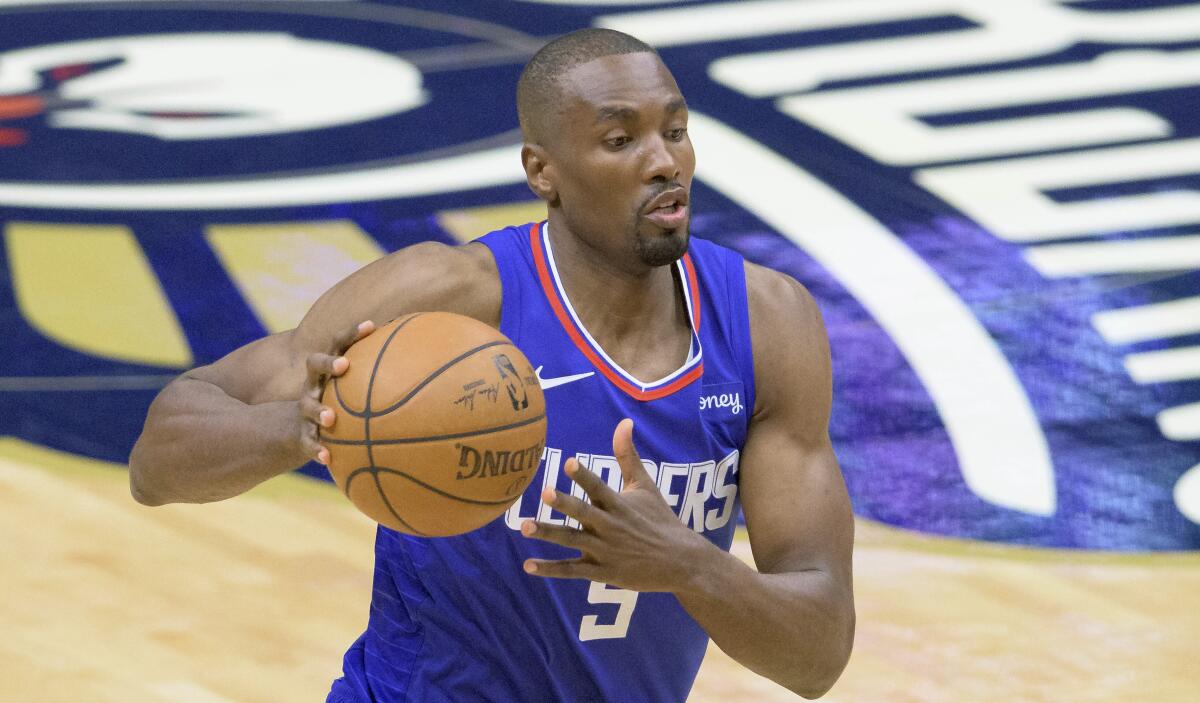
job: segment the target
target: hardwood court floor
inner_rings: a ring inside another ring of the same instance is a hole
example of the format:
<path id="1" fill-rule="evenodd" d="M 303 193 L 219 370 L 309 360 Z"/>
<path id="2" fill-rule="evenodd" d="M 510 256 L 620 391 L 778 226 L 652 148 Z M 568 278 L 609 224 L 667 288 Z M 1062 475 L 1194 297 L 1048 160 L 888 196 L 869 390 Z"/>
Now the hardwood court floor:
<path id="1" fill-rule="evenodd" d="M 0 697 L 4 703 L 280 703 L 321 702 L 346 647 L 365 624 L 372 558 L 372 526 L 327 486 L 296 477 L 279 478 L 242 497 L 219 504 L 148 509 L 131 502 L 123 468 L 51 452 L 13 440 L 0 440 Z M 859 521 L 856 557 L 858 637 L 850 667 L 826 700 L 838 703 L 969 703 L 1142 701 L 1188 703 L 1200 700 L 1200 554 L 1118 555 L 1025 549 L 921 536 Z M 690 701 L 767 702 L 800 699 L 743 669 L 712 648 Z M 734 547 L 748 559 L 748 546 L 743 535 Z"/>

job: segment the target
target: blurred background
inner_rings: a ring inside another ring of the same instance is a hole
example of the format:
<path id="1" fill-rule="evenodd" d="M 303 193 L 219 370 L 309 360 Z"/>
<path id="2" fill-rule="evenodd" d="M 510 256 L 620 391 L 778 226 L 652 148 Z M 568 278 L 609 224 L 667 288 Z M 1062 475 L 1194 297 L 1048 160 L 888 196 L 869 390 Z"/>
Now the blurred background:
<path id="1" fill-rule="evenodd" d="M 671 2 L 551 0 L 393 1 L 185 0 L 65 2 L 0 0 L 0 402 L 0 701 L 323 701 L 344 650 L 366 624 L 373 526 L 334 490 L 316 464 L 220 505 L 143 508 L 129 499 L 124 465 L 154 394 L 173 377 L 265 334 L 293 327 L 320 292 L 370 260 L 419 241 L 465 242 L 492 229 L 544 218 L 521 172 L 514 89 L 523 62 L 550 37 L 588 25 L 624 30 L 657 47 L 688 100 L 698 161 L 692 232 L 797 278 L 817 296 L 830 334 L 836 379 L 832 434 L 858 519 L 856 573 L 859 625 L 855 656 L 828 701 L 1200 701 L 1200 688 L 1200 184 L 1200 3 L 1169 0 L 767 0 Z M 697 702 L 793 699 L 712 649 L 691 698 Z M 750 560 L 743 534 L 734 551 Z"/>

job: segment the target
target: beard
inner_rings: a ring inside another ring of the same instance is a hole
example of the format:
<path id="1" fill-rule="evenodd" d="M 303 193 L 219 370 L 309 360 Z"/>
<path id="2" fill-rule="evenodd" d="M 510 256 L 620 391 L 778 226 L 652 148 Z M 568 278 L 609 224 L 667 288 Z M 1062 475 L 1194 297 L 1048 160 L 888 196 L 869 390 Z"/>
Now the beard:
<path id="1" fill-rule="evenodd" d="M 659 267 L 671 264 L 678 260 L 687 252 L 690 234 L 690 212 L 687 220 L 680 228 L 664 231 L 660 234 L 646 235 L 634 227 L 635 236 L 634 247 L 635 254 L 644 265 L 651 267 Z"/>
<path id="2" fill-rule="evenodd" d="M 666 234 L 648 238 L 639 233 L 635 242 L 635 252 L 642 263 L 650 267 L 659 267 L 674 263 L 681 258 L 688 248 L 689 234 L 686 225 Z"/>

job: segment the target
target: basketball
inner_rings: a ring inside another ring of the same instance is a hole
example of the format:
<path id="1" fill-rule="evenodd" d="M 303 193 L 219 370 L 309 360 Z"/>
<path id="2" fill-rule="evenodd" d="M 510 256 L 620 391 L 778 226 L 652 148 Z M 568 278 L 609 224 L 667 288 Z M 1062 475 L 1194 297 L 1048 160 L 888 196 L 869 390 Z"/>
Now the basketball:
<path id="1" fill-rule="evenodd" d="M 472 318 L 445 312 L 420 312 L 397 318 L 351 346 L 344 354 L 351 363 L 346 373 L 326 384 L 322 402 L 336 411 L 335 426 L 322 431 L 321 441 L 330 452 L 328 468 L 339 488 L 363 513 L 393 530 L 420 536 L 451 536 L 479 528 L 499 516 L 517 499 L 538 469 L 546 436 L 545 405 L 538 378 L 526 357 L 499 331 Z"/>

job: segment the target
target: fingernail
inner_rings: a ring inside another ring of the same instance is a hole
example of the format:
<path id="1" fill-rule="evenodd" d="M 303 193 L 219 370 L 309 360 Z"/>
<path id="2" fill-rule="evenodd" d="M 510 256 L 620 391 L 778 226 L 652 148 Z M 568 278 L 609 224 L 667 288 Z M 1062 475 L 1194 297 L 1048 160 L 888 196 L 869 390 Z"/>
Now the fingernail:
<path id="1" fill-rule="evenodd" d="M 537 526 L 535 522 L 531 521 L 527 521 L 522 524 L 522 533 L 526 535 L 531 535 L 535 534 L 537 530 Z"/>
<path id="2" fill-rule="evenodd" d="M 555 498 L 555 492 L 551 489 L 547 488 L 542 492 L 541 497 L 542 501 L 548 504 L 552 504 Z"/>
<path id="3" fill-rule="evenodd" d="M 534 574 L 537 570 L 537 565 L 531 561 L 527 561 L 524 565 L 524 569 L 527 573 Z"/>
<path id="4" fill-rule="evenodd" d="M 322 448 L 318 453 L 316 459 L 320 463 L 324 465 L 328 465 L 329 458 L 329 454 L 326 449 Z"/>
<path id="5" fill-rule="evenodd" d="M 332 410 L 328 409 L 323 409 L 319 414 L 320 424 L 324 427 L 328 427 L 333 424 L 334 414 Z"/>
<path id="6" fill-rule="evenodd" d="M 337 357 L 333 362 L 333 369 L 335 373 L 341 373 L 345 371 L 348 367 L 349 363 L 347 357 Z"/>
<path id="7" fill-rule="evenodd" d="M 372 324 L 370 321 L 365 321 L 358 324 L 357 329 L 360 332 L 367 330 Z"/>

